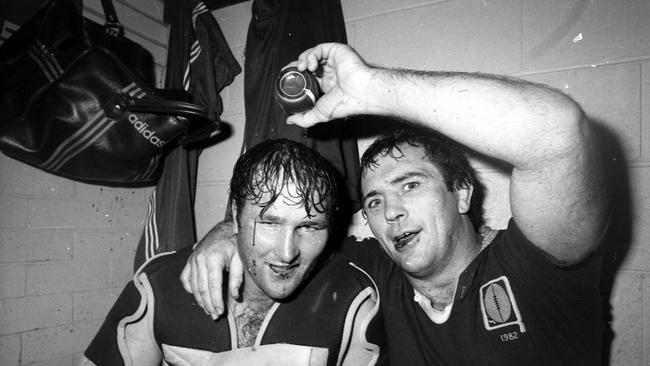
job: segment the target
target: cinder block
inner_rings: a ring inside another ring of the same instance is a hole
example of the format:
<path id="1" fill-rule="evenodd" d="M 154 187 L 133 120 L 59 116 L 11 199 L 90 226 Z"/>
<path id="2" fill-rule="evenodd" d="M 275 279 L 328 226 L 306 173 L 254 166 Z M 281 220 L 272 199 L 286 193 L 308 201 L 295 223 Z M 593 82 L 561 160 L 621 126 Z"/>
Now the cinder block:
<path id="1" fill-rule="evenodd" d="M 80 361 L 83 353 L 81 352 L 70 355 L 68 355 L 54 359 L 51 359 L 44 361 L 30 364 L 29 366 L 63 366 L 78 365 Z"/>
<path id="2" fill-rule="evenodd" d="M 201 183 L 210 182 L 229 182 L 232 175 L 232 169 L 240 153 L 243 140 L 245 119 L 243 114 L 222 116 L 222 119 L 228 122 L 231 126 L 233 130 L 233 135 L 228 139 L 203 150 L 199 158 L 199 164 L 197 182 Z"/>
<path id="3" fill-rule="evenodd" d="M 618 266 L 621 270 L 632 271 L 640 271 L 650 273 L 650 245 L 646 245 L 645 247 L 622 245 L 607 242 L 603 244 L 607 246 L 605 253 L 605 263 L 611 267 Z"/>
<path id="4" fill-rule="evenodd" d="M 342 0 L 341 5 L 343 10 L 344 16 L 346 20 L 355 20 L 361 18 L 365 18 L 395 12 L 412 8 L 418 8 L 427 3 L 433 4 L 437 2 L 442 2 L 439 0 L 430 0 L 426 1 L 420 0 L 385 0 L 381 1 L 373 0 Z"/>
<path id="5" fill-rule="evenodd" d="M 94 336 L 101 325 L 102 321 L 92 321 L 79 323 L 68 326 L 64 326 L 46 329 L 25 334 L 23 338 L 22 362 L 25 364 L 54 360 L 83 352 L 86 348 Z"/>
<path id="6" fill-rule="evenodd" d="M 72 296 L 65 295 L 63 296 L 42 296 L 8 299 L 0 301 L 0 334 L 5 335 L 37 329 L 62 325 L 71 323 L 73 306 Z"/>
<path id="7" fill-rule="evenodd" d="M 646 337 L 650 328 L 650 276 L 647 272 L 643 277 L 644 281 L 644 308 L 642 309 L 644 316 L 644 328 L 646 332 Z M 649 348 L 647 337 L 646 340 L 646 344 L 645 348 L 646 350 L 645 354 L 645 358 L 646 366 L 650 361 L 650 353 L 648 352 Z"/>
<path id="8" fill-rule="evenodd" d="M 197 233 L 197 238 L 201 238 L 217 223 L 224 219 L 227 206 L 229 188 L 227 183 L 215 183 L 213 184 L 201 184 L 197 185 L 195 210 Z"/>
<path id="9" fill-rule="evenodd" d="M 26 196 L 19 196 L 0 194 L 0 207 L 4 208 L 0 214 L 0 228 L 25 228 L 29 223 L 34 211 L 36 210 L 30 198 Z"/>
<path id="10" fill-rule="evenodd" d="M 0 263 L 43 261 L 59 261 L 70 260 L 72 257 L 73 232 L 62 230 L 35 230 L 13 229 L 0 229 Z"/>
<path id="11" fill-rule="evenodd" d="M 643 322 L 639 320 L 643 317 L 643 274 L 621 271 L 617 275 L 610 301 L 613 308 L 613 320 L 612 327 L 615 335 L 611 349 L 611 365 L 624 366 L 644 366 L 644 341 Z"/>
<path id="12" fill-rule="evenodd" d="M 107 204 L 123 201 L 128 202 L 131 204 L 145 204 L 154 188 L 154 187 L 131 188 L 113 187 L 109 187 L 98 185 L 94 185 L 77 182 L 75 185 L 75 189 L 74 200 L 83 201 L 96 203 L 99 202 Z"/>
<path id="13" fill-rule="evenodd" d="M 112 219 L 112 206 L 98 203 L 64 200 L 54 200 L 22 197 L 24 196 L 0 195 L 0 207 L 3 207 L 3 212 L 0 216 L 0 228 L 16 228 L 20 227 L 52 229 L 79 228 L 110 228 Z"/>
<path id="14" fill-rule="evenodd" d="M 78 233 L 75 238 L 75 250 L 74 261 L 80 263 L 95 262 L 101 257 L 102 265 L 108 265 L 108 287 L 122 286 L 132 278 L 133 274 L 133 260 L 135 257 L 135 252 L 142 233 L 140 229 L 134 229 L 118 232 L 90 232 Z"/>
<path id="15" fill-rule="evenodd" d="M 347 43 L 353 47 L 356 47 L 355 44 L 356 29 L 355 24 L 354 22 L 347 22 L 346 20 L 346 31 Z"/>
<path id="16" fill-rule="evenodd" d="M 133 276 L 137 268 L 134 268 L 134 261 L 132 257 L 130 260 L 121 262 L 115 261 L 111 261 L 109 264 L 109 286 L 123 288 L 127 283 L 133 279 Z"/>
<path id="17" fill-rule="evenodd" d="M 36 211 L 30 223 L 32 228 L 103 228 L 110 227 L 113 219 L 111 206 L 100 203 L 85 202 L 81 201 L 42 200 L 33 202 Z"/>
<path id="18" fill-rule="evenodd" d="M 25 295 L 26 271 L 24 265 L 2 265 L 0 268 L 0 299 L 8 298 L 21 297 Z"/>
<path id="19" fill-rule="evenodd" d="M 107 290 L 93 291 L 75 294 L 74 297 L 74 323 L 96 320 L 103 320 L 118 297 L 122 290 L 122 287 Z"/>
<path id="20" fill-rule="evenodd" d="M 641 101 L 642 109 L 642 127 L 643 133 L 642 137 L 643 145 L 641 160 L 646 162 L 650 161 L 650 86 L 650 62 L 647 62 L 642 65 L 642 103 Z"/>
<path id="21" fill-rule="evenodd" d="M 20 366 L 20 362 L 21 342 L 20 336 L 7 336 L 3 337 L 0 337 L 0 363 L 4 366 Z"/>
<path id="22" fill-rule="evenodd" d="M 121 287 L 125 286 L 128 282 L 132 280 L 134 272 L 133 266 L 134 262 L 132 257 L 129 261 L 111 261 L 109 264 L 109 286 L 114 287 Z"/>
<path id="23" fill-rule="evenodd" d="M 155 79 L 157 88 L 164 88 L 164 82 L 166 71 L 165 66 L 156 63 L 154 66 L 155 71 L 154 72 Z"/>
<path id="24" fill-rule="evenodd" d="M 36 265 L 28 266 L 27 270 L 26 291 L 27 295 L 57 294 L 100 289 L 109 287 L 109 266 L 102 257 L 92 262 L 81 263 L 73 262 L 67 263 Z"/>
<path id="25" fill-rule="evenodd" d="M 252 1 L 247 1 L 242 3 L 222 8 L 212 12 L 229 45 L 233 49 L 236 47 L 245 46 L 246 42 L 247 32 L 251 17 L 251 7 Z"/>
<path id="26" fill-rule="evenodd" d="M 466 71 L 477 71 L 508 74 L 519 72 L 521 68 L 521 5 L 519 1 L 505 0 L 495 1 L 448 1 L 364 19 L 355 22 L 355 47 L 366 61 L 388 67 L 398 67 L 422 70 Z"/>
<path id="27" fill-rule="evenodd" d="M 558 0 L 547 1 L 523 0 L 523 53 L 525 70 L 551 69 L 577 65 L 586 65 L 616 62 L 621 60 L 646 56 L 650 54 L 650 23 L 647 19 L 650 9 L 650 3 L 646 0 L 602 1 Z"/>
<path id="28" fill-rule="evenodd" d="M 90 232 L 80 232 L 76 233 L 74 241 L 74 261 L 77 263 L 84 263 L 96 261 L 99 259 L 104 262 L 115 260 L 121 261 L 126 260 L 132 260 L 141 234 L 140 229 L 133 229 L 116 232 L 107 231 L 103 232 L 96 231 Z"/>
<path id="29" fill-rule="evenodd" d="M 148 202 L 136 202 L 135 204 L 128 201 L 119 200 L 113 203 L 113 208 L 114 212 L 113 228 L 117 230 L 123 230 L 127 228 L 142 228 L 145 222 L 148 209 Z"/>
<path id="30" fill-rule="evenodd" d="M 156 20 L 162 22 L 164 11 L 164 3 L 160 1 L 142 0 L 130 0 L 128 4 L 131 8 Z M 116 3 L 114 7 L 125 7 L 126 5 L 120 3 Z"/>
<path id="31" fill-rule="evenodd" d="M 71 197 L 74 190 L 74 182 L 68 179 L 62 178 L 45 172 L 29 165 L 0 154 L 0 187 L 0 192 L 9 194 L 30 195 L 36 195 L 55 198 L 67 198 Z"/>
<path id="32" fill-rule="evenodd" d="M 583 108 L 590 118 L 612 132 L 618 139 L 628 161 L 639 159 L 640 155 L 641 120 L 640 111 L 640 66 L 636 63 L 630 63 L 565 71 L 561 71 L 544 74 L 524 76 L 529 80 L 550 85 L 563 91 L 575 99 Z"/>
<path id="33" fill-rule="evenodd" d="M 109 267 L 109 287 L 122 287 L 126 282 L 130 281 L 133 275 L 133 266 L 136 250 L 142 233 L 141 229 L 113 233 L 88 233 L 79 238 L 79 242 L 80 258 L 87 258 L 92 261 L 93 252 L 98 253 L 103 253 L 101 256 L 104 262 Z"/>
<path id="34" fill-rule="evenodd" d="M 650 227 L 648 224 L 648 214 L 650 211 L 650 186 L 647 185 L 650 180 L 650 167 L 644 166 L 640 167 L 633 167 L 629 168 L 631 192 L 630 194 L 633 204 L 631 204 L 632 214 L 631 213 L 632 239 L 632 245 L 647 249 L 650 248 Z"/>

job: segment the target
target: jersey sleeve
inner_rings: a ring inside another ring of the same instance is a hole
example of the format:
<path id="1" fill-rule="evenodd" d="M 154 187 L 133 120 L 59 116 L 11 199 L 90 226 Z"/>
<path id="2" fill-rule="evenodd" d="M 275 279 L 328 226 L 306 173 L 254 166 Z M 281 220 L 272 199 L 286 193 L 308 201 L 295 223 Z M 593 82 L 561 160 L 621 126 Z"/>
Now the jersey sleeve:
<path id="1" fill-rule="evenodd" d="M 537 247 L 524 236 L 514 219 L 510 219 L 507 229 L 501 233 L 503 240 L 499 240 L 494 252 L 500 262 L 509 267 L 513 273 L 527 274 L 523 277 L 535 283 L 530 283 L 539 286 L 548 286 L 553 290 L 557 289 L 558 284 L 552 281 L 561 281 L 566 284 L 592 287 L 597 286 L 599 281 L 601 251 L 597 250 L 578 263 L 570 266 L 564 267 L 556 264 L 550 256 Z"/>
<path id="2" fill-rule="evenodd" d="M 160 366 L 162 354 L 153 334 L 154 301 L 151 286 L 145 273 L 137 273 L 133 281 L 129 282 L 109 312 L 103 324 L 83 355 L 97 365 L 151 366 Z"/>
<path id="3" fill-rule="evenodd" d="M 118 327 L 120 322 L 124 319 L 136 313 L 142 300 L 139 292 L 132 281 L 126 286 L 109 312 L 104 322 L 86 350 L 84 354 L 90 361 L 97 365 L 123 365 L 123 359 L 120 353 L 118 343 Z"/>

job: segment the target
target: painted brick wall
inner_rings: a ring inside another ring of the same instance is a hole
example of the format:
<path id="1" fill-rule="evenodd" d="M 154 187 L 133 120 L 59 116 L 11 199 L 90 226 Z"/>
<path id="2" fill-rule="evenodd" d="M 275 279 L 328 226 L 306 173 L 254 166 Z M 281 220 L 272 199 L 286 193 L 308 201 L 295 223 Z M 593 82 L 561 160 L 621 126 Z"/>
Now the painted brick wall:
<path id="1" fill-rule="evenodd" d="M 506 74 L 549 84 L 566 92 L 580 102 L 589 116 L 600 126 L 608 140 L 604 146 L 611 165 L 614 211 L 612 235 L 607 238 L 605 288 L 611 289 L 611 366 L 650 365 L 650 226 L 647 218 L 650 213 L 650 122 L 650 3 L 646 0 L 459 0 L 437 1 L 413 0 L 342 0 L 349 41 L 367 61 L 381 65 L 423 69 L 475 71 Z M 224 215 L 231 169 L 240 149 L 244 124 L 243 74 L 222 93 L 225 104 L 223 118 L 234 126 L 233 138 L 202 153 L 197 192 L 197 230 L 200 236 Z M 507 176 L 495 167 L 477 159 L 473 159 L 488 189 L 485 204 L 489 223 L 496 228 L 503 227 L 509 217 Z M 242 64 L 251 3 L 247 2 L 214 12 L 231 48 Z M 360 140 L 360 150 L 364 150 L 370 140 Z"/>
<path id="2" fill-rule="evenodd" d="M 126 189 L 87 185 L 51 175 L 11 159 L 0 153 L 0 366 L 52 366 L 73 364 L 94 335 L 112 304 L 131 275 L 134 254 L 141 232 L 151 188 Z M 166 60 L 167 28 L 162 22 L 163 2 L 158 0 L 131 0 L 127 2 L 113 0 L 128 37 L 142 44 L 154 54 L 160 86 Z M 99 0 L 86 0 L 84 15 L 102 23 L 101 6 Z"/>

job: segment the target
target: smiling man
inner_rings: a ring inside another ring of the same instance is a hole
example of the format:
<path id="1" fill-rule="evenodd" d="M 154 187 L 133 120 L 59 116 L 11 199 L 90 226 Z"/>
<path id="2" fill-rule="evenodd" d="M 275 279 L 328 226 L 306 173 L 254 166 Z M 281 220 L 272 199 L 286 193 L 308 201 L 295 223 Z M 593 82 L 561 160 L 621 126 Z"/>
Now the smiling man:
<path id="1" fill-rule="evenodd" d="M 234 221 L 230 224 L 237 237 L 237 251 L 245 269 L 240 295 L 228 297 L 226 315 L 215 319 L 203 311 L 192 295 L 184 291 L 178 278 L 192 248 L 159 256 L 143 265 L 112 308 L 104 324 L 87 350 L 82 364 L 97 365 L 168 365 L 373 365 L 379 362 L 382 326 L 374 322 L 378 309 L 377 292 L 370 279 L 363 272 L 332 254 L 327 245 L 334 229 L 335 215 L 339 208 L 337 179 L 332 168 L 318 153 L 301 144 L 287 140 L 270 140 L 255 146 L 237 161 L 230 184 Z"/>
<path id="2" fill-rule="evenodd" d="M 304 127 L 354 115 L 388 116 L 406 122 L 410 127 L 381 137 L 365 151 L 361 164 L 363 210 L 374 237 L 361 244 L 352 241 L 343 246 L 344 253 L 373 277 L 379 290 L 391 365 L 601 365 L 601 339 L 604 329 L 599 288 L 601 257 L 599 247 L 607 227 L 609 214 L 605 180 L 593 127 L 578 104 L 566 94 L 546 86 L 504 76 L 475 73 L 389 69 L 370 66 L 348 45 L 327 43 L 302 52 L 296 63 L 299 70 L 322 71 L 319 81 L 324 94 L 310 111 L 290 116 L 287 121 Z M 478 180 L 463 153 L 469 149 L 511 166 L 509 200 L 512 216 L 506 228 L 497 231 L 474 226 L 472 199 Z M 213 249 L 214 238 L 208 238 L 193 254 L 184 277 L 187 289 L 202 297 L 207 311 L 219 310 L 219 302 L 196 285 L 223 272 L 219 266 L 201 271 L 197 263 L 224 263 L 230 258 Z M 232 247 L 226 240 L 216 247 Z"/>

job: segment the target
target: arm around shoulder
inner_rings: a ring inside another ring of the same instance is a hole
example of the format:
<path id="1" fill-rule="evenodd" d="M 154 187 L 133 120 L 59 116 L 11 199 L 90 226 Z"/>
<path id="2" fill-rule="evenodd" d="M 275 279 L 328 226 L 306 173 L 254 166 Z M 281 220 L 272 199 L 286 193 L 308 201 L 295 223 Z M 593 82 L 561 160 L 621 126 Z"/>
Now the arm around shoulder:
<path id="1" fill-rule="evenodd" d="M 186 291 L 193 294 L 198 304 L 215 318 L 221 315 L 225 309 L 221 291 L 224 271 L 229 270 L 229 286 L 230 292 L 236 298 L 243 278 L 243 268 L 236 251 L 236 235 L 233 228 L 233 220 L 224 220 L 216 225 L 197 243 L 180 276 L 181 281 Z"/>

